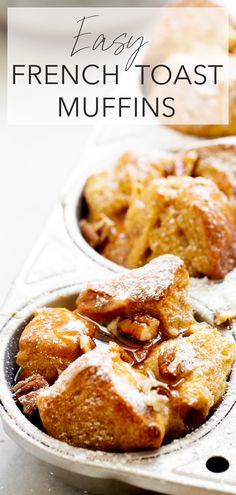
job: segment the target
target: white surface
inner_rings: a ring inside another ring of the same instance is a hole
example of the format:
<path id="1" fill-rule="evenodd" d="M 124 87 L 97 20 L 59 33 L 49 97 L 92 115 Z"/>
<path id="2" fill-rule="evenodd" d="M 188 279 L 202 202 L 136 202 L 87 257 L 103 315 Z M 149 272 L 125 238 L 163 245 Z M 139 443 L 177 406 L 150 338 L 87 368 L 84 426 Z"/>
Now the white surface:
<path id="1" fill-rule="evenodd" d="M 26 127 L 10 127 L 1 133 L 1 165 L 0 198 L 1 253 L 0 260 L 0 300 L 2 300 L 11 281 L 20 269 L 25 259 L 30 252 L 45 223 L 48 216 L 63 186 L 76 162 L 76 157 L 80 155 L 86 139 L 92 128 L 61 127 L 56 129 L 49 127 Z"/>
<path id="2" fill-rule="evenodd" d="M 0 423 L 0 495 L 76 495 L 87 493 L 67 485 L 55 476 L 53 472 L 43 463 L 26 453 L 11 440 L 6 436 L 2 429 L 2 425 Z"/>

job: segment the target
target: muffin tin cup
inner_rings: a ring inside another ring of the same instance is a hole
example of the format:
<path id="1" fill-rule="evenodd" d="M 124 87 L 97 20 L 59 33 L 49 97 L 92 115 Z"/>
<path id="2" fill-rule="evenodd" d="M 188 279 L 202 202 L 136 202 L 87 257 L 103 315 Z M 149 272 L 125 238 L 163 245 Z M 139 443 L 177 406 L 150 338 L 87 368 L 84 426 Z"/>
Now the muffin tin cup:
<path id="1" fill-rule="evenodd" d="M 94 248 L 92 248 L 84 238 L 80 230 L 79 222 L 84 216 L 85 207 L 85 203 L 83 195 L 83 191 L 86 179 L 89 174 L 82 177 L 79 182 L 77 188 L 74 193 L 68 195 L 63 202 L 63 206 L 65 226 L 68 233 L 75 245 L 85 254 L 87 258 L 103 268 L 112 272 L 117 273 L 125 270 L 125 268 L 114 263 L 98 253 Z"/>
<path id="2" fill-rule="evenodd" d="M 101 255 L 93 248 L 92 248 L 84 238 L 80 230 L 79 223 L 81 219 L 86 217 L 85 205 L 85 201 L 83 196 L 83 192 L 86 180 L 91 174 L 107 167 L 111 164 L 110 156 L 105 153 L 102 159 L 98 154 L 98 166 L 94 166 L 94 163 L 88 170 L 84 170 L 82 174 L 76 174 L 70 182 L 70 187 L 62 202 L 63 206 L 65 226 L 69 235 L 76 246 L 91 260 L 100 265 L 105 269 L 117 273 L 125 270 L 125 268 L 113 262 Z M 223 138 L 211 140 L 202 140 L 195 142 L 188 146 L 184 146 L 184 149 L 199 148 L 207 146 L 216 146 L 219 144 L 232 145 L 236 145 L 236 137 L 229 137 L 227 138 Z M 119 151 L 113 150 L 114 156 L 119 156 Z M 142 150 L 145 152 L 149 150 L 145 146 Z M 113 157 L 112 162 L 116 161 Z"/>
<path id="3" fill-rule="evenodd" d="M 89 280 L 110 277 L 126 269 L 104 258 L 89 246 L 82 236 L 79 229 L 79 217 L 82 211 L 83 189 L 86 178 L 94 169 L 93 163 L 98 163 L 97 170 L 110 165 L 110 157 L 118 155 L 124 149 L 140 149 L 140 142 L 144 135 L 138 131 L 134 137 L 130 137 L 128 147 L 125 140 L 107 138 L 105 145 L 100 133 L 94 136 L 81 160 L 80 169 L 77 168 L 67 185 L 63 197 L 56 207 L 31 255 L 13 285 L 0 314 L 0 398 L 1 402 L 0 411 L 5 430 L 14 440 L 26 450 L 52 466 L 52 470 L 60 476 L 79 487 L 97 493 L 131 493 L 137 487 L 165 493 L 189 495 L 190 490 L 195 494 L 236 493 L 236 471 L 235 467 L 236 449 L 234 441 L 236 418 L 236 371 L 232 371 L 227 392 L 222 402 L 211 417 L 200 427 L 190 434 L 156 450 L 127 453 L 107 453 L 72 447 L 62 442 L 55 440 L 32 424 L 21 412 L 13 400 L 10 389 L 16 369 L 15 360 L 20 333 L 36 308 L 46 305 L 73 307 L 76 296 Z M 196 311 L 205 319 L 212 323 L 214 316 L 214 310 L 221 294 L 236 294 L 236 274 L 230 275 L 222 284 L 209 282 L 205 279 L 197 280 L 192 279 L 190 283 L 190 295 Z M 155 137 L 148 128 L 146 147 L 154 147 Z M 217 458 L 221 459 L 221 472 L 212 472 L 217 462 Z M 232 139 L 210 141 L 211 144 L 221 142 L 236 142 Z M 223 472 L 224 460 L 230 464 Z M 205 141 L 201 141 L 199 145 L 206 145 Z"/>
<path id="4" fill-rule="evenodd" d="M 206 463 L 213 454 L 224 457 L 223 439 L 226 431 L 236 419 L 235 399 L 236 395 L 236 370 L 232 371 L 227 392 L 222 402 L 211 417 L 201 426 L 193 432 L 156 450 L 126 453 L 107 453 L 72 447 L 51 437 L 32 424 L 22 413 L 13 400 L 10 388 L 12 386 L 17 369 L 15 361 L 20 334 L 27 322 L 31 319 L 35 309 L 44 306 L 59 307 L 63 305 L 71 310 L 75 305 L 75 299 L 83 285 L 68 283 L 66 287 L 54 290 L 43 294 L 24 307 L 19 309 L 6 324 L 0 335 L 0 379 L 1 415 L 6 432 L 19 444 L 29 452 L 56 468 L 58 474 L 64 478 L 70 480 L 69 473 L 73 473 L 73 482 L 79 486 L 86 486 L 88 490 L 104 493 L 114 489 L 120 491 L 121 487 L 117 480 L 136 486 L 157 491 L 164 491 L 168 493 L 178 493 L 179 488 L 183 492 L 183 474 L 178 472 L 179 468 L 183 470 L 192 462 L 201 463 L 198 469 L 199 477 L 189 480 L 193 487 L 196 483 L 200 493 L 205 493 L 202 485 L 208 474 Z M 227 460 L 233 459 L 234 452 L 227 448 Z M 213 485 L 217 484 L 217 476 L 214 472 Z M 94 482 L 93 477 L 99 478 L 101 484 Z M 126 488 L 129 492 L 128 487 L 122 486 L 122 493 Z M 173 483 L 176 488 L 173 492 Z"/>

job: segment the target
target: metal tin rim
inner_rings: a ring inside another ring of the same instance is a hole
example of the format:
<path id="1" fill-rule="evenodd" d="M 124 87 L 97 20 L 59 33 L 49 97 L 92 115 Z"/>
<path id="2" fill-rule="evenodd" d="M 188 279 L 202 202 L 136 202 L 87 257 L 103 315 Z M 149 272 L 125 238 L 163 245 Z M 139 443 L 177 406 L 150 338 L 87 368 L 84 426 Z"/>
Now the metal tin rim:
<path id="1" fill-rule="evenodd" d="M 6 378 L 6 367 L 5 363 L 6 355 L 10 340 L 15 336 L 16 332 L 32 314 L 33 310 L 37 307 L 45 305 L 55 303 L 58 298 L 62 296 L 71 296 L 79 292 L 84 284 L 73 284 L 59 289 L 55 289 L 49 293 L 45 293 L 17 311 L 15 315 L 10 319 L 1 333 L 0 338 L 0 382 L 1 414 L 3 419 L 19 438 L 29 445 L 31 451 L 34 450 L 35 455 L 42 458 L 45 452 L 51 457 L 52 461 L 61 464 L 71 462 L 66 468 L 72 471 L 78 472 L 78 464 L 90 466 L 104 470 L 114 471 L 113 466 L 118 474 L 118 467 L 122 465 L 122 473 L 126 470 L 130 472 L 135 465 L 135 461 L 140 461 L 173 453 L 178 450 L 199 440 L 206 435 L 225 418 L 234 405 L 235 401 L 234 397 L 236 389 L 236 370 L 233 370 L 228 389 L 224 399 L 213 415 L 201 426 L 192 433 L 157 450 L 144 452 L 134 452 L 122 454 L 118 453 L 108 453 L 72 447 L 60 441 L 54 439 L 41 431 L 27 420 L 13 401 Z"/>

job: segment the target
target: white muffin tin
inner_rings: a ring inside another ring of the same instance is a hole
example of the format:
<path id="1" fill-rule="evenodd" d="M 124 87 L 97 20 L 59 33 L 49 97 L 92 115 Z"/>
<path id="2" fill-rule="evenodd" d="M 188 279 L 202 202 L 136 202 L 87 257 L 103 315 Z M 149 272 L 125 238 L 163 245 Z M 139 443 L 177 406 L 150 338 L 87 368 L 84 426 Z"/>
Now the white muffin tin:
<path id="1" fill-rule="evenodd" d="M 109 130 L 104 127 L 94 135 L 69 182 L 61 199 L 56 206 L 34 250 L 12 286 L 0 315 L 0 398 L 1 402 L 0 411 L 5 430 L 16 442 L 33 455 L 53 466 L 53 471 L 68 481 L 83 489 L 97 493 L 133 493 L 138 488 L 177 495 L 230 494 L 236 494 L 236 371 L 232 371 L 227 392 L 221 404 L 208 420 L 192 433 L 157 450 L 141 452 L 113 454 L 72 447 L 45 434 L 30 422 L 21 412 L 12 399 L 10 388 L 16 370 L 15 359 L 20 332 L 37 307 L 45 305 L 66 305 L 70 307 L 79 291 L 89 279 L 109 277 L 124 269 L 105 259 L 93 250 L 82 237 L 79 231 L 78 216 L 81 205 L 81 196 L 85 179 L 93 170 L 109 166 L 120 152 L 130 149 L 137 151 L 154 150 L 161 147 L 167 149 L 176 149 L 197 143 L 200 145 L 205 142 L 187 137 L 165 129 L 156 127 L 135 127 L 132 134 L 127 128 Z M 232 271 L 222 283 L 210 282 L 206 279 L 190 279 L 190 294 L 196 312 L 209 322 L 213 321 L 215 309 L 233 306 L 236 302 L 236 272 Z M 222 142 L 236 142 L 233 137 Z"/>

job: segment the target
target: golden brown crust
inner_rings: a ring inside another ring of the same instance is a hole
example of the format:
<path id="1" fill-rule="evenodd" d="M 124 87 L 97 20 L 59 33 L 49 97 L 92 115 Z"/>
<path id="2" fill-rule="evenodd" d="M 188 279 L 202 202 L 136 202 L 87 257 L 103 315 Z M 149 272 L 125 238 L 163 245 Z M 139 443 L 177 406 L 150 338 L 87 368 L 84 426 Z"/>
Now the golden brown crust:
<path id="1" fill-rule="evenodd" d="M 178 438 L 201 423 L 222 398 L 226 389 L 228 376 L 235 358 L 235 344 L 204 323 L 200 324 L 195 322 L 186 294 L 189 276 L 182 260 L 170 254 L 156 259 L 141 268 L 125 272 L 113 279 L 90 284 L 77 298 L 77 311 L 87 316 L 60 308 L 45 308 L 37 311 L 35 316 L 22 333 L 17 359 L 24 368 L 23 372 L 39 372 L 18 383 L 12 389 L 14 399 L 23 407 L 24 414 L 29 415 L 38 410 L 45 430 L 55 438 L 77 447 L 115 451 L 125 451 L 160 447 L 164 439 Z M 118 336 L 120 345 L 113 341 L 112 328 L 115 324 L 127 337 Z M 129 336 L 141 340 L 153 339 L 145 344 L 127 340 Z M 95 321 L 107 323 L 107 329 L 101 329 Z M 60 372 L 59 378 L 49 387 L 45 377 L 53 382 Z M 93 336 L 96 340 L 97 348 L 93 348 Z M 155 338 L 160 329 L 163 333 Z"/>
<path id="2" fill-rule="evenodd" d="M 17 364 L 23 368 L 24 376 L 31 375 L 37 373 L 43 376 L 46 380 L 51 381 L 55 380 L 60 372 L 64 370 L 69 364 L 84 352 L 91 350 L 95 345 L 92 339 L 96 329 L 95 324 L 90 323 L 78 315 L 66 309 L 58 308 L 43 308 L 36 311 L 34 317 L 25 328 L 22 333 L 19 342 L 19 350 L 17 356 Z"/>
<path id="3" fill-rule="evenodd" d="M 224 195 L 209 181 L 199 178 L 195 179 L 184 177 L 174 178 L 170 177 L 164 181 L 160 179 L 152 182 L 140 199 L 140 214 L 138 214 L 136 203 L 134 209 L 130 208 L 126 223 L 129 238 L 136 238 L 136 242 L 130 251 L 126 266 L 132 267 L 141 262 L 142 264 L 147 261 L 146 252 L 149 254 L 149 258 L 161 255 L 166 252 L 170 252 L 181 257 L 184 261 L 191 275 L 204 274 L 212 278 L 221 278 L 231 269 L 235 266 L 235 209 L 226 199 Z"/>
<path id="4" fill-rule="evenodd" d="M 126 242 L 129 246 L 129 251 L 122 263 L 130 269 L 145 264 L 151 259 L 164 254 L 171 253 L 182 258 L 191 276 L 205 275 L 214 279 L 221 279 L 236 265 L 236 220 L 235 207 L 220 191 L 213 182 L 204 178 L 178 177 L 169 177 L 165 179 L 157 179 L 152 181 L 132 203 L 126 215 L 124 226 L 124 234 L 126 238 Z M 112 260 L 117 262 L 116 257 L 112 255 Z M 106 247 L 106 254 L 109 248 L 109 242 Z"/>
<path id="5" fill-rule="evenodd" d="M 191 175 L 194 177 L 201 176 L 213 181 L 223 193 L 224 192 L 229 199 L 235 200 L 236 186 L 236 145 L 231 143 L 220 143 L 216 144 L 210 144 L 203 146 L 201 146 L 184 151 L 178 159 L 182 166 L 181 175 Z"/>
<path id="6" fill-rule="evenodd" d="M 165 152 L 160 152 L 152 156 L 139 156 L 130 152 L 124 152 L 118 159 L 114 166 L 112 166 L 98 173 L 92 175 L 87 179 L 84 190 L 84 194 L 89 210 L 89 220 L 93 222 L 101 222 L 109 216 L 110 222 L 114 217 L 117 225 L 117 217 L 120 217 L 127 209 L 134 194 L 153 178 L 164 177 L 172 172 L 174 165 L 173 154 Z"/>
<path id="7" fill-rule="evenodd" d="M 54 385 L 38 396 L 37 402 L 41 419 L 46 430 L 54 437 L 75 446 L 112 451 L 126 451 L 145 448 L 155 448 L 160 446 L 164 436 L 169 414 L 167 405 L 168 399 L 151 390 L 156 381 L 145 377 L 121 359 L 118 346 L 113 344 L 104 349 L 99 348 L 83 356 L 77 360 L 65 370 Z"/>
<path id="8" fill-rule="evenodd" d="M 201 422 L 207 417 L 212 407 L 219 403 L 225 392 L 227 385 L 227 379 L 235 359 L 235 343 L 224 337 L 215 329 L 210 328 L 206 323 L 196 324 L 192 327 L 192 332 L 191 336 L 169 340 L 163 343 L 153 349 L 142 367 L 142 371 L 153 372 L 156 378 L 174 384 L 175 395 L 173 398 L 171 406 L 173 409 L 170 419 L 169 429 L 173 431 L 173 423 L 176 429 L 175 416 L 178 415 L 184 421 L 186 426 L 190 417 L 197 419 Z"/>
<path id="9" fill-rule="evenodd" d="M 155 259 L 144 267 L 122 274 L 113 279 L 90 284 L 85 290 L 81 291 L 76 301 L 77 307 L 79 313 L 104 324 L 118 317 L 122 319 L 132 317 L 132 315 L 148 315 L 160 321 L 160 330 L 164 331 L 167 335 L 175 335 L 180 332 L 185 330 L 193 320 L 191 307 L 187 299 L 188 273 L 182 261 L 178 257 L 170 255 L 166 255 Z"/>
<path id="10" fill-rule="evenodd" d="M 92 206 L 85 224 L 97 234 L 96 249 L 109 260 L 129 268 L 136 268 L 143 265 L 155 257 L 170 253 L 182 258 L 192 276 L 206 275 L 214 279 L 221 279 L 236 265 L 236 236 L 235 232 L 236 218 L 235 202 L 236 180 L 236 145 L 219 143 L 190 149 L 169 156 L 169 164 L 164 167 L 164 176 L 155 177 L 152 173 L 146 175 L 143 183 L 138 174 L 133 173 L 133 191 L 129 199 L 129 205 L 118 215 L 105 216 L 96 201 L 93 205 L 93 196 L 91 189 L 88 204 Z M 107 206 L 112 210 L 117 198 L 107 196 Z M 116 166 L 111 173 L 114 182 L 119 189 L 119 175 L 116 176 Z M 99 190 L 100 173 L 92 178 Z M 93 222 L 94 210 L 101 219 Z M 85 234 L 87 241 L 94 245 L 89 236 Z M 101 195 L 107 195 L 101 184 Z M 137 166 L 134 161 L 133 172 Z M 220 191 L 226 195 L 228 200 Z"/>
<path id="11" fill-rule="evenodd" d="M 123 360 L 123 351 L 114 343 L 106 347 L 100 347 L 79 358 L 62 373 L 55 384 L 38 395 L 37 402 L 41 419 L 46 430 L 52 436 L 75 446 L 112 451 L 123 451 L 159 447 L 164 438 L 177 438 L 204 421 L 212 409 L 223 398 L 227 385 L 227 379 L 235 358 L 235 344 L 204 323 L 192 325 L 189 337 L 179 337 L 155 346 L 146 360 L 139 369 L 135 369 Z"/>

